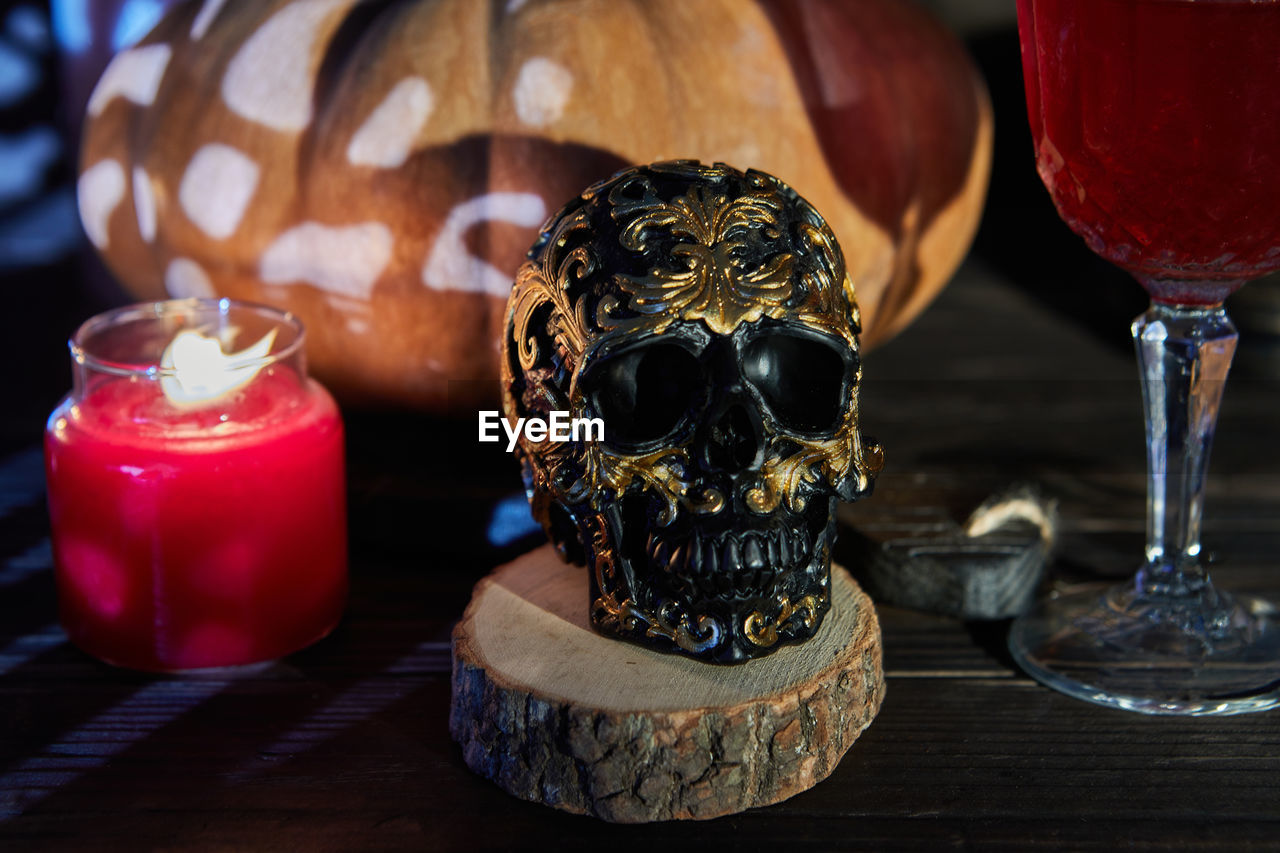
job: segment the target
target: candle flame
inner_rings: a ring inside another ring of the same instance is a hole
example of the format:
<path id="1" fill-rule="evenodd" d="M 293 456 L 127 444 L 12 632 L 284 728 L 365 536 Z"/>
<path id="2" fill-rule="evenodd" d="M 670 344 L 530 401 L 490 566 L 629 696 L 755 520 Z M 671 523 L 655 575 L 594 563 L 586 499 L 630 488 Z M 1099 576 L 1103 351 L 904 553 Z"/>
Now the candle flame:
<path id="1" fill-rule="evenodd" d="M 218 338 L 208 336 L 197 330 L 187 329 L 178 333 L 163 352 L 160 365 L 166 372 L 160 379 L 161 388 L 167 400 L 178 406 L 209 403 L 248 384 L 265 365 L 264 359 L 270 352 L 278 330 L 273 329 L 257 342 L 237 352 L 224 352 L 223 345 Z"/>

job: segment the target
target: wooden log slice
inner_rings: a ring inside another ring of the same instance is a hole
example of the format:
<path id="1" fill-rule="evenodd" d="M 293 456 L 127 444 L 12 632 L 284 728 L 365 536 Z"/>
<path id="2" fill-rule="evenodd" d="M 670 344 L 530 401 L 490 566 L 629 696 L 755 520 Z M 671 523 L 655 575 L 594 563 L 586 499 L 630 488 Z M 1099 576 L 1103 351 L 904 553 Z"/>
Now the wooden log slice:
<path id="1" fill-rule="evenodd" d="M 824 780 L 877 712 L 884 694 L 879 624 L 872 603 L 842 567 L 832 567 L 833 605 L 815 638 L 742 665 L 723 667 L 656 652 L 594 633 L 588 621 L 588 576 L 584 568 L 562 563 L 549 544 L 523 556 L 481 580 L 453 637 L 453 688 L 450 729 L 470 768 L 520 798 L 617 822 L 707 819 L 781 801 Z"/>

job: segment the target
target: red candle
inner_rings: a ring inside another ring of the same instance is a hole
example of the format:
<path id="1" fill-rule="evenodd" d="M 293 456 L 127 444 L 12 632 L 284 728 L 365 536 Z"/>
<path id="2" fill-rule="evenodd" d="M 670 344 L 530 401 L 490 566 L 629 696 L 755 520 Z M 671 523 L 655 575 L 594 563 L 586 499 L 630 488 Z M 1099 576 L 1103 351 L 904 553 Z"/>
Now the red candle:
<path id="1" fill-rule="evenodd" d="M 342 421 L 332 397 L 304 372 L 301 326 L 289 314 L 227 301 L 185 300 L 121 309 L 88 321 L 71 340 L 77 387 L 51 415 L 46 434 L 47 477 L 61 620 L 72 642 L 104 661 L 133 668 L 168 671 L 264 662 L 297 650 L 328 634 L 340 618 L 348 588 Z"/>

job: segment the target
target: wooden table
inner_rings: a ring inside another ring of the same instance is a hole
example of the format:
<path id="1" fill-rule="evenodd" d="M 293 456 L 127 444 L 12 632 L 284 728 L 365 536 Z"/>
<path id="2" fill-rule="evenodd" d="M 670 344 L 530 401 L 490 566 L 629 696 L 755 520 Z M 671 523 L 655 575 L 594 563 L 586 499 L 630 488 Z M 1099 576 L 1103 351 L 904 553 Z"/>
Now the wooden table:
<path id="1" fill-rule="evenodd" d="M 477 578 L 537 539 L 496 547 L 486 540 L 495 500 L 516 491 L 515 467 L 505 453 L 457 462 L 475 449 L 473 423 L 440 426 L 405 416 L 352 416 L 352 597 L 347 618 L 335 636 L 262 672 L 239 679 L 150 677 L 102 666 L 68 645 L 56 623 L 37 434 L 0 464 L 0 848 L 288 850 L 397 849 L 715 849 L 732 840 L 747 849 L 952 847 L 1112 849 L 1123 844 L 1167 844 L 1229 850 L 1280 845 L 1280 713 L 1217 719 L 1159 719 L 1091 706 L 1042 689 L 1014 669 L 1004 649 L 1005 624 L 971 624 L 882 606 L 888 693 L 882 712 L 828 780 L 780 805 L 706 823 L 614 826 L 516 801 L 468 771 L 447 733 L 449 632 Z M 975 260 L 933 308 L 906 333 L 867 358 L 863 423 L 884 442 L 889 460 L 879 490 L 932 489 L 961 517 L 986 493 L 1015 480 L 1035 480 L 1062 501 L 1063 537 L 1055 574 L 1060 584 L 1130 573 L 1140 553 L 1144 494 L 1138 389 L 1131 355 L 1054 314 Z M 1280 451 L 1273 438 L 1280 423 L 1276 381 L 1238 377 L 1228 392 L 1215 454 L 1204 536 L 1225 586 L 1280 594 Z M 452 454 L 441 445 L 449 437 L 465 443 Z"/>

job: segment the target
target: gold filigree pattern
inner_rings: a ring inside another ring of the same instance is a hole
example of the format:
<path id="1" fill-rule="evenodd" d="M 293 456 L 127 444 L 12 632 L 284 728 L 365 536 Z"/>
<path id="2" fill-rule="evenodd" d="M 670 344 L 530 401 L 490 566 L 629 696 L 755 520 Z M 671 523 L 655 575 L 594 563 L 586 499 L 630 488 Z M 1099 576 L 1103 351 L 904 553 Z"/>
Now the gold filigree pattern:
<path id="1" fill-rule="evenodd" d="M 707 187 L 693 187 L 688 194 L 667 203 L 644 207 L 625 226 L 619 240 L 627 250 L 645 252 L 653 232 L 687 239 L 668 248 L 670 267 L 656 267 L 646 276 L 617 275 L 620 287 L 631 296 L 627 306 L 637 314 L 662 318 L 655 326 L 658 332 L 675 319 L 704 321 L 716 334 L 727 335 L 741 324 L 765 317 L 782 317 L 793 290 L 794 254 L 780 249 L 755 266 L 747 259 L 759 255 L 782 236 L 780 222 L 781 210 L 777 194 L 758 190 L 731 200 Z"/>
<path id="2" fill-rule="evenodd" d="M 575 301 L 571 292 L 575 284 L 593 272 L 598 261 L 586 246 L 579 246 L 563 254 L 555 249 L 562 247 L 572 233 L 590 227 L 585 214 L 580 212 L 561 221 L 550 237 L 553 247 L 544 252 L 541 264 L 526 262 L 519 268 L 509 307 L 509 317 L 521 367 L 526 371 L 532 370 L 544 354 L 539 351 L 537 335 L 530 329 L 531 321 L 540 308 L 550 305 L 550 312 L 545 328 L 557 347 L 575 362 L 585 349 L 590 331 L 587 314 L 589 300 L 579 296 Z"/>
<path id="3" fill-rule="evenodd" d="M 780 631 L 784 631 L 792 620 L 799 619 L 805 629 L 812 629 L 817 622 L 819 614 L 826 604 L 827 599 L 825 591 L 821 596 L 807 595 L 793 603 L 786 597 L 781 599 L 778 613 L 771 618 L 759 611 L 754 611 L 745 618 L 743 628 L 744 634 L 749 641 L 760 647 L 771 647 L 779 641 Z"/>
<path id="4" fill-rule="evenodd" d="M 809 439 L 801 437 L 777 437 L 771 442 L 760 470 L 759 484 L 746 494 L 747 505 L 753 512 L 764 515 L 774 512 L 782 501 L 793 512 L 804 512 L 806 488 L 824 477 L 829 483 L 837 484 L 849 477 L 854 477 L 853 490 L 860 493 L 867 489 L 871 481 L 883 467 L 883 452 L 878 444 L 863 444 L 856 426 L 858 415 L 855 401 L 846 411 L 844 424 L 831 438 Z M 798 445 L 794 452 L 786 453 L 778 448 Z"/>
<path id="5" fill-rule="evenodd" d="M 802 245 L 807 248 L 812 262 L 800 275 L 803 286 L 804 299 L 797 311 L 798 318 L 802 323 L 843 339 L 857 349 L 856 335 L 860 328 L 860 314 L 853 292 L 853 284 L 845 273 L 842 258 L 830 230 L 805 221 L 797 227 Z"/>
<path id="6" fill-rule="evenodd" d="M 596 557 L 594 564 L 596 587 L 599 593 L 593 605 L 596 618 L 612 622 L 620 633 L 629 634 L 640 633 L 650 638 L 664 638 L 689 653 L 698 654 L 714 648 L 719 645 L 723 637 L 723 629 L 718 620 L 706 614 L 693 616 L 679 612 L 678 605 L 668 601 L 658 612 L 640 606 L 630 597 L 618 600 L 616 593 L 617 570 L 613 563 L 617 556 L 610 542 L 608 532 L 598 522 L 593 527 L 593 542 Z"/>
<path id="7" fill-rule="evenodd" d="M 610 596 L 602 596 L 596 600 L 596 607 L 615 619 L 624 633 L 642 632 L 645 636 L 665 638 L 686 651 L 697 654 L 716 647 L 721 641 L 723 633 L 718 621 L 705 614 L 692 619 L 686 615 L 672 617 L 640 608 L 631 598 L 618 603 Z"/>
<path id="8" fill-rule="evenodd" d="M 656 492 L 665 503 L 659 515 L 659 523 L 668 525 L 675 516 L 678 502 L 685 501 L 690 492 L 691 484 L 685 479 L 689 455 L 682 447 L 663 448 L 648 454 L 638 456 L 615 453 L 600 445 L 592 443 L 585 446 L 587 450 L 583 458 L 583 475 L 567 490 L 566 497 L 571 501 L 582 501 L 604 489 L 610 489 L 615 496 L 621 496 L 634 481 L 639 480 Z"/>

